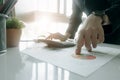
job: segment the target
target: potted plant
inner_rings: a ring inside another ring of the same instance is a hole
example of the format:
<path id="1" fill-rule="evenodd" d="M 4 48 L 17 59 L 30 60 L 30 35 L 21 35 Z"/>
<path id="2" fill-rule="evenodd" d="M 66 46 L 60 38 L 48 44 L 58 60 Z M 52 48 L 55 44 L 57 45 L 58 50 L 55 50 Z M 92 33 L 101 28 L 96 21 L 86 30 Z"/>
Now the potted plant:
<path id="1" fill-rule="evenodd" d="M 21 36 L 22 32 L 22 28 L 26 27 L 25 26 L 23 22 L 22 22 L 18 19 L 14 17 L 7 19 L 6 22 L 6 36 L 7 40 L 6 38 L 7 43 L 7 47 L 16 47 L 20 44 L 19 43 Z"/>

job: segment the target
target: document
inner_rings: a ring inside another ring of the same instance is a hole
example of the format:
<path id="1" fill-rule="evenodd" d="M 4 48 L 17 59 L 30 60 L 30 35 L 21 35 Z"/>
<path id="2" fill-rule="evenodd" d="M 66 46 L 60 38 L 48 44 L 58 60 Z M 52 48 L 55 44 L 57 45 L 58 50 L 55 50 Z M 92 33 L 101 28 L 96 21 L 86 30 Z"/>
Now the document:
<path id="1" fill-rule="evenodd" d="M 99 46 L 90 53 L 88 53 L 86 49 L 84 48 L 82 48 L 82 52 L 80 53 L 84 54 L 90 54 L 95 56 L 96 58 L 91 60 L 83 59 L 78 59 L 73 57 L 72 55 L 76 53 L 73 52 L 75 51 L 75 47 L 65 48 L 50 48 L 43 46 L 37 46 L 41 44 L 35 44 L 34 47 L 22 50 L 23 53 L 31 56 L 39 60 L 41 60 L 52 64 L 56 66 L 60 67 L 69 71 L 75 73 L 84 77 L 88 77 L 90 75 L 98 69 L 105 65 L 108 62 L 112 59 L 119 54 L 120 54 L 120 50 L 118 49 L 108 47 L 100 46 Z"/>

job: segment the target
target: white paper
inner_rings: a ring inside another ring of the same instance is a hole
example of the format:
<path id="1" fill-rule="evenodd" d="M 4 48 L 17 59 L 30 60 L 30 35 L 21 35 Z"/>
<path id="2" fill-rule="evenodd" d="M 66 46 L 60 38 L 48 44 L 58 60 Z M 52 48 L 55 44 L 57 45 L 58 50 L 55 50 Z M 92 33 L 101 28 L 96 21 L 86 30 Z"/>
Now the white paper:
<path id="1" fill-rule="evenodd" d="M 49 48 L 42 46 L 37 47 L 39 46 L 23 50 L 22 52 L 35 58 L 46 62 L 50 63 L 54 65 L 62 68 L 75 73 L 80 75 L 84 77 L 86 77 L 93 73 L 94 72 L 108 62 L 113 58 L 120 53 L 120 51 L 118 49 L 107 47 L 101 47 L 99 46 L 95 49 L 94 49 L 92 53 L 96 56 L 96 59 L 92 60 L 88 60 L 76 59 L 71 56 L 73 54 L 74 54 L 75 47 L 69 48 Z M 82 53 L 88 53 L 85 48 L 84 50 L 83 48 Z"/>

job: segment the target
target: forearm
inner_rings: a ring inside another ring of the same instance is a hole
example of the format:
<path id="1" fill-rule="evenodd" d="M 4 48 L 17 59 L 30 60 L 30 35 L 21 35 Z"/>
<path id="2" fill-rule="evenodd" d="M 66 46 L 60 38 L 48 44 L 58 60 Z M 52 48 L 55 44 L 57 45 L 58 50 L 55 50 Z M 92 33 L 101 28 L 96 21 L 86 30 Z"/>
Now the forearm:
<path id="1" fill-rule="evenodd" d="M 81 19 L 82 15 L 82 12 L 78 5 L 75 3 L 77 3 L 76 0 L 71 0 L 73 1 L 72 4 L 73 2 L 72 7 L 72 14 L 70 18 L 68 27 L 66 31 L 67 36 L 68 34 L 70 35 L 66 37 L 73 38 L 74 38 L 74 36 L 79 26 L 82 21 Z"/>
<path id="2" fill-rule="evenodd" d="M 79 26 L 82 21 L 80 17 L 79 16 L 75 17 L 77 16 L 72 16 L 70 20 L 69 25 L 66 31 L 66 33 L 69 33 L 71 35 L 68 37 L 73 38 Z"/>

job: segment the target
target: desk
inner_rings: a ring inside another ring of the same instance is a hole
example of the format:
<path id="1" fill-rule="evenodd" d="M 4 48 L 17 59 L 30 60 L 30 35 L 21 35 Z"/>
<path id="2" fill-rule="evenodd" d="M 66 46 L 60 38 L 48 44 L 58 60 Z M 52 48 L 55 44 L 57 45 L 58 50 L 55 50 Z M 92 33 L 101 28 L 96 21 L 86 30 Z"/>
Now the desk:
<path id="1" fill-rule="evenodd" d="M 60 68 L 48 63 L 41 61 L 29 56 L 22 53 L 19 46 L 19 48 L 15 47 L 17 48 L 8 48 L 7 53 L 2 55 L 0 55 L 0 80 L 119 80 L 120 78 L 120 55 L 117 56 L 110 61 L 91 75 L 87 77 L 83 77 L 77 74 L 75 74 L 64 69 Z M 113 48 L 118 48 L 119 50 L 120 46 L 118 45 L 113 45 L 103 44 L 100 46 L 111 46 Z M 22 48 L 24 47 L 22 46 L 21 46 Z"/>

